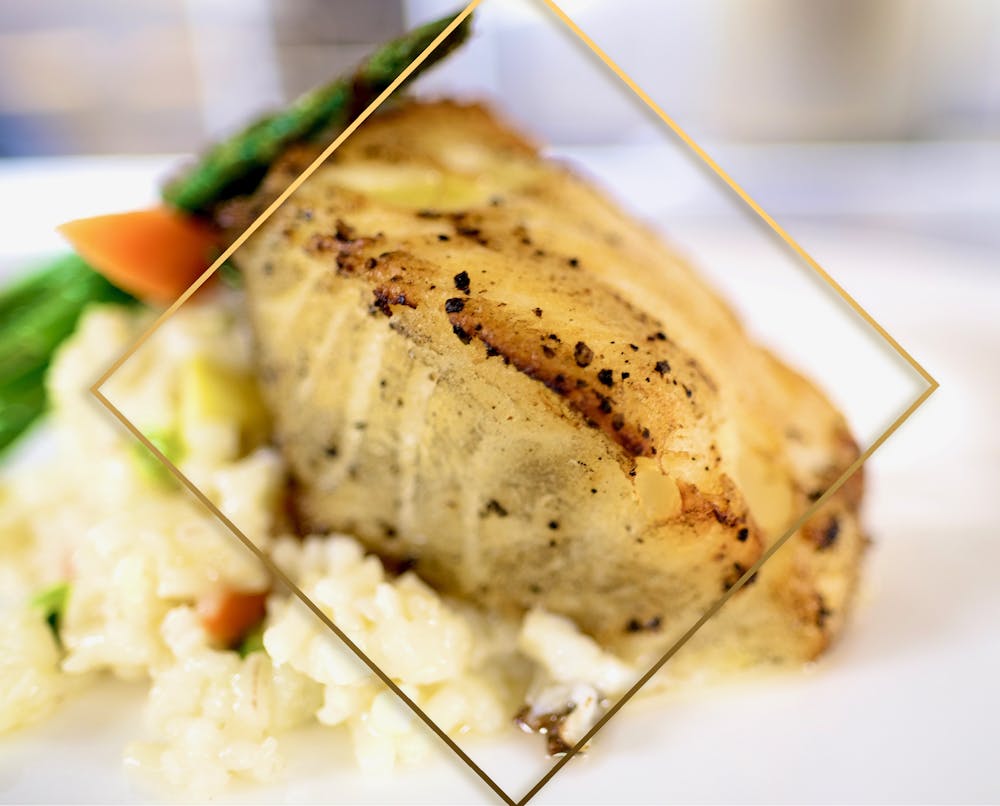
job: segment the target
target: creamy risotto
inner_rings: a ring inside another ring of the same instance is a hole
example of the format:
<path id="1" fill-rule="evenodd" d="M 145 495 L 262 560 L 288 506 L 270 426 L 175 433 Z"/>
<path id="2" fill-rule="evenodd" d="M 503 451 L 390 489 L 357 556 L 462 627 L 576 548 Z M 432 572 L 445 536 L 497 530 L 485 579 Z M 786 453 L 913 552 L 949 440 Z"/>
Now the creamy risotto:
<path id="1" fill-rule="evenodd" d="M 53 408 L 40 450 L 5 470 L 0 497 L 0 731 L 12 730 L 43 718 L 101 674 L 149 681 L 145 729 L 137 723 L 135 744 L 123 750 L 130 763 L 201 795 L 220 790 L 233 775 L 262 781 L 281 774 L 280 734 L 312 721 L 349 734 L 359 767 L 378 774 L 421 758 L 436 739 L 298 600 L 273 585 L 262 565 L 85 391 L 91 382 L 149 324 L 149 314 L 117 308 L 93 308 L 61 351 L 48 377 Z M 267 423 L 252 380 L 250 343 L 237 294 L 221 295 L 183 308 L 111 379 L 104 392 L 261 548 L 450 735 L 499 733 L 520 724 L 547 730 L 550 749 L 560 751 L 584 734 L 607 702 L 636 679 L 636 670 L 606 653 L 565 619 L 533 611 L 519 622 L 502 621 L 440 596 L 411 572 L 391 573 L 347 535 L 293 536 L 284 506 L 285 476 L 282 461 L 268 442 Z"/>

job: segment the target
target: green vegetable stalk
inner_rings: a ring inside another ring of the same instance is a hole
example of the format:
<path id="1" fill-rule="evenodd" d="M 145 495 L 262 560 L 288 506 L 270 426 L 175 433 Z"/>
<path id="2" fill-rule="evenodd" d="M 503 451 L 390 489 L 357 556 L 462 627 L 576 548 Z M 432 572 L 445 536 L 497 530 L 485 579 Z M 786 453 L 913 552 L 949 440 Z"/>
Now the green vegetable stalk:
<path id="1" fill-rule="evenodd" d="M 167 184 L 163 191 L 163 198 L 172 205 L 191 213 L 205 213 L 222 200 L 251 192 L 259 185 L 270 165 L 290 145 L 308 140 L 324 132 L 344 127 L 382 93 L 454 20 L 456 14 L 417 28 L 379 48 L 351 74 L 301 96 L 287 108 L 263 118 L 227 140 L 214 146 L 186 171 Z M 443 58 L 467 38 L 471 17 L 467 17 L 457 29 L 411 74 L 410 79 Z"/>
<path id="2" fill-rule="evenodd" d="M 131 303 L 132 298 L 112 285 L 75 255 L 67 255 L 26 277 L 0 293 L 0 453 L 4 450 L 44 412 L 46 405 L 44 377 L 57 347 L 73 332 L 85 306 L 91 303 Z"/>

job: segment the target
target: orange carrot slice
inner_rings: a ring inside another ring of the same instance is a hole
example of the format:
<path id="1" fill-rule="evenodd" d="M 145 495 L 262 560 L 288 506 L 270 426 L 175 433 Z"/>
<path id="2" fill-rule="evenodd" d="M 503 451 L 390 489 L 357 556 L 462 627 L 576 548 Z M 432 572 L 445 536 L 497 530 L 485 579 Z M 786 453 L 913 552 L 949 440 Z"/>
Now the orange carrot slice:
<path id="1" fill-rule="evenodd" d="M 157 207 L 152 209 L 80 219 L 61 225 L 58 229 L 70 242 L 81 257 L 116 286 L 144 300 L 156 303 L 172 303 L 209 267 L 219 252 L 219 235 L 207 225 L 191 217 L 165 207 Z"/>
<path id="2" fill-rule="evenodd" d="M 218 643 L 227 646 L 233 646 L 248 632 L 262 621 L 266 613 L 266 605 L 267 593 L 247 593 L 228 589 L 224 589 L 218 593 L 200 600 L 197 605 L 197 612 L 202 625 L 211 638 Z"/>

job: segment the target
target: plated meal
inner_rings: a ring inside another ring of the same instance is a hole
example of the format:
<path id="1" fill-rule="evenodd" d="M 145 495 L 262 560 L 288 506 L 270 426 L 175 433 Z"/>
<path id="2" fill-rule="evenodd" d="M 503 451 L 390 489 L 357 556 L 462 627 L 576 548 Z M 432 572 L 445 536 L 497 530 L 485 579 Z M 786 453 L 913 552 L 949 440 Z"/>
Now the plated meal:
<path id="1" fill-rule="evenodd" d="M 548 753 L 565 753 L 763 554 L 858 456 L 844 418 L 814 385 L 750 339 L 733 312 L 682 257 L 569 167 L 550 160 L 485 105 L 396 99 L 367 120 L 233 255 L 219 280 L 186 303 L 109 379 L 107 397 L 444 730 L 454 737 L 522 729 L 543 734 Z M 64 231 L 79 252 L 0 297 L 4 442 L 12 441 L 47 403 L 53 453 L 11 466 L 0 489 L 0 571 L 5 608 L 0 627 L 0 731 L 34 723 L 99 674 L 150 680 L 145 735 L 126 754 L 137 766 L 201 793 L 216 791 L 235 776 L 266 780 L 280 774 L 279 736 L 309 721 L 348 731 L 360 766 L 380 771 L 419 759 L 434 737 L 144 449 L 86 394 L 96 377 L 321 153 L 326 143 L 451 22 L 449 18 L 392 43 L 343 79 L 216 147 L 165 188 L 163 209 L 70 223 Z M 857 474 L 805 524 L 649 684 L 653 688 L 750 667 L 801 665 L 818 657 L 845 627 L 866 539 L 859 521 L 861 481 Z M 466 20 L 439 51 L 441 57 L 466 35 Z"/>

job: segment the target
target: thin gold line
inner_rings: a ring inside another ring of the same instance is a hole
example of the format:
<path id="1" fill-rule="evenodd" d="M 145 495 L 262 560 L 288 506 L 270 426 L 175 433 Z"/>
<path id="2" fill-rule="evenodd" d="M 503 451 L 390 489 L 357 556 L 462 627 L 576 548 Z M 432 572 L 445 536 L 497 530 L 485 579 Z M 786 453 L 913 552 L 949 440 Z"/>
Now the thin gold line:
<path id="1" fill-rule="evenodd" d="M 99 391 L 108 378 L 122 366 L 277 209 L 386 99 L 483 0 L 473 0 L 448 28 L 236 239 L 205 273 L 176 301 L 153 324 L 97 381 L 90 390 L 136 438 L 235 535 L 253 552 L 278 579 L 318 617 L 383 682 L 507 804 L 521 806 L 531 799 L 864 463 L 926 400 L 940 384 L 769 215 L 628 76 L 596 44 L 553 0 L 542 0 L 690 148 L 836 292 L 929 383 L 927 388 L 794 524 L 668 651 L 625 695 L 618 700 L 573 748 L 554 765 L 517 803 L 488 775 L 394 683 L 255 545 Z"/>
<path id="2" fill-rule="evenodd" d="M 333 621 L 310 597 L 305 594 L 269 556 L 244 534 L 242 530 L 223 512 L 150 440 L 100 391 L 96 390 L 94 394 L 98 399 L 169 471 L 180 483 L 250 550 L 275 578 L 319 618 L 376 677 L 394 693 L 485 782 L 510 806 L 515 806 L 514 802 L 451 738 L 384 672 Z"/>
<path id="3" fill-rule="evenodd" d="M 930 384 L 936 387 L 938 383 L 923 366 L 919 363 L 837 282 L 758 204 L 749 195 L 711 156 L 703 149 L 632 79 L 552 0 L 543 0 L 553 13 L 574 33 L 645 103 L 649 106 L 666 125 L 690 148 L 755 212 L 824 280 L 894 349 Z"/>
<path id="4" fill-rule="evenodd" d="M 874 453 L 926 400 L 938 387 L 930 383 L 922 394 L 911 403 L 886 431 L 877 438 L 835 481 L 740 578 L 737 582 L 722 595 L 667 651 L 591 728 L 576 745 L 566 752 L 534 786 L 518 801 L 517 806 L 527 804 L 570 759 L 579 752 L 608 721 L 690 640 L 767 561 L 814 515 L 816 511 L 846 483 Z"/>
<path id="5" fill-rule="evenodd" d="M 96 393 L 111 376 L 196 292 L 218 269 L 332 154 L 370 115 L 374 113 L 456 28 L 472 13 L 483 0 L 473 0 L 428 46 L 421 54 L 408 65 L 386 89 L 283 191 L 254 221 L 177 300 L 158 317 L 155 321 L 98 379 L 90 390 Z"/>

